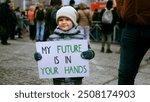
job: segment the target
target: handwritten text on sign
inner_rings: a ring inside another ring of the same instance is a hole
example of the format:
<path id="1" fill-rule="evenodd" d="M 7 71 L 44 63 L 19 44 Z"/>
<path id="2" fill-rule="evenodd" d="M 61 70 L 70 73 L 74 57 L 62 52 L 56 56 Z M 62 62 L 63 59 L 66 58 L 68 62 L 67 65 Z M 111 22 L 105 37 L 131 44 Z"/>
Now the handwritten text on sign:
<path id="1" fill-rule="evenodd" d="M 36 42 L 36 46 L 37 52 L 38 52 L 42 55 L 42 59 L 39 61 L 38 62 L 39 74 L 40 78 L 56 78 L 73 77 L 84 77 L 89 75 L 89 61 L 81 58 L 81 52 L 88 50 L 87 40 L 73 40 L 69 41 L 58 41 L 40 42 Z"/>

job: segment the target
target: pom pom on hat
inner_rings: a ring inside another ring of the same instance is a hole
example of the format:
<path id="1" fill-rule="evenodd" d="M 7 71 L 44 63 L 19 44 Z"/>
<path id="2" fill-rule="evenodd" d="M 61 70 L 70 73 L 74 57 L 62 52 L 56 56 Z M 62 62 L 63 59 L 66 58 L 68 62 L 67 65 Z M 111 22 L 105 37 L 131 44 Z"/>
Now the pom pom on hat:
<path id="1" fill-rule="evenodd" d="M 71 18 L 71 20 L 74 24 L 75 26 L 79 25 L 77 23 L 77 16 L 78 14 L 76 10 L 71 6 L 66 6 L 62 7 L 57 11 L 56 16 L 56 22 L 58 22 L 58 18 L 61 17 L 68 17 L 70 20 Z"/>

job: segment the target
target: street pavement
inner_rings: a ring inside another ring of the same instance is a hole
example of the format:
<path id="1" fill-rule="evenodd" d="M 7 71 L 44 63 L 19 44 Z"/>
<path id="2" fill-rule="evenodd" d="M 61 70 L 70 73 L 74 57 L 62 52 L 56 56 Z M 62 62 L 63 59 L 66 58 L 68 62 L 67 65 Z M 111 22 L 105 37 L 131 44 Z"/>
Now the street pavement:
<path id="1" fill-rule="evenodd" d="M 7 41 L 11 43 L 11 45 L 3 46 L 5 45 L 0 44 L 0 84 L 3 85 L 52 85 L 52 79 L 41 79 L 40 80 L 37 66 L 37 62 L 35 61 L 33 56 L 35 51 L 35 41 L 33 41 L 29 40 L 28 34 L 26 34 L 23 39 L 9 40 Z M 102 53 L 100 52 L 101 44 L 100 42 L 95 42 L 91 41 L 91 46 L 92 48 L 95 52 L 95 58 L 91 60 L 90 61 L 90 73 L 89 77 L 85 77 L 83 80 L 83 85 L 117 85 L 118 75 L 119 58 L 120 54 L 114 52 L 116 51 L 120 48 L 118 44 L 112 44 L 111 48 L 112 48 L 113 53 Z M 145 61 L 146 59 L 150 57 L 150 50 L 149 50 L 144 57 L 141 64 L 139 72 L 137 75 L 135 82 L 136 85 L 150 85 L 150 61 Z"/>

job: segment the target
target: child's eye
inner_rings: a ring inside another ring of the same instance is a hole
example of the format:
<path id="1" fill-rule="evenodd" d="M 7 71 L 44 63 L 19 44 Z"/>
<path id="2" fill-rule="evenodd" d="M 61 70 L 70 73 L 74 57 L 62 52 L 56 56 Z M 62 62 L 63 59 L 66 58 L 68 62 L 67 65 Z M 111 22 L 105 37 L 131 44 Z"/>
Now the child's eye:
<path id="1" fill-rule="evenodd" d="M 66 17 L 66 21 L 69 21 L 71 19 L 67 18 Z"/>
<path id="2" fill-rule="evenodd" d="M 59 19 L 59 21 L 63 21 L 63 19 Z"/>
<path id="3" fill-rule="evenodd" d="M 59 18 L 59 21 L 70 21 L 70 19 L 66 17 L 67 18 Z"/>

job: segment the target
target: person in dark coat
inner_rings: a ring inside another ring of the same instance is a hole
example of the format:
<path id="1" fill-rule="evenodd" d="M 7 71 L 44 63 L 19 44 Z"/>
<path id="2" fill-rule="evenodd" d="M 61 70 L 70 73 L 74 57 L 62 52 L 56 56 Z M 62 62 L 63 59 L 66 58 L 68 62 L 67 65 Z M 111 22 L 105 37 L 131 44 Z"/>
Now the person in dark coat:
<path id="1" fill-rule="evenodd" d="M 17 19 L 14 8 L 13 7 L 12 5 L 11 10 L 11 14 L 10 12 L 11 16 L 10 18 L 11 22 L 10 24 L 9 22 L 10 33 L 9 31 L 10 37 L 11 40 L 15 40 L 16 29 L 17 23 L 18 25 Z"/>
<path id="2" fill-rule="evenodd" d="M 118 13 L 117 15 L 116 9 L 113 8 L 113 1 L 111 0 L 109 0 L 106 5 L 106 8 L 102 9 L 101 13 L 100 14 L 100 20 L 102 24 L 102 43 L 101 52 L 104 52 L 105 50 L 105 43 L 107 43 L 107 46 L 106 53 L 112 53 L 111 48 L 111 41 L 113 32 L 114 26 L 119 18 Z M 103 23 L 102 21 L 102 17 L 104 13 L 106 10 L 111 10 L 113 18 L 112 16 L 112 22 L 108 24 L 109 23 Z"/>
<path id="3" fill-rule="evenodd" d="M 7 1 L 1 4 L 0 15 L 0 26 L 3 31 L 2 31 L 0 35 L 1 35 L 1 44 L 5 45 L 9 45 L 11 44 L 7 42 L 7 41 L 9 37 L 10 27 L 9 29 L 9 24 L 11 21 L 10 22 L 11 13 L 10 6 L 9 6 L 11 2 L 8 0 Z"/>
<path id="4" fill-rule="evenodd" d="M 99 17 L 99 13 L 98 9 L 95 9 L 92 16 L 92 21 L 100 21 Z"/>
<path id="5" fill-rule="evenodd" d="M 136 77 L 138 73 L 140 70 L 141 63 L 144 57 L 148 56 L 147 55 L 146 53 L 149 51 L 150 47 L 150 5 L 149 0 L 124 0 L 124 3 L 123 0 L 117 0 L 117 6 L 119 13 L 125 24 L 121 37 L 121 47 L 119 64 L 118 73 L 118 85 L 134 85 L 135 83 Z M 142 81 L 147 79 L 142 78 L 144 79 Z M 146 84 L 148 83 L 144 83 L 142 84 Z M 149 73 L 148 71 L 147 73 Z"/>
<path id="6" fill-rule="evenodd" d="M 45 20 L 45 27 L 44 40 L 45 42 L 48 38 L 50 34 L 51 35 L 56 27 L 57 26 L 56 21 L 56 14 L 57 10 L 61 8 L 62 2 L 61 0 L 51 0 L 50 5 L 50 6 L 47 11 L 46 13 Z"/>

